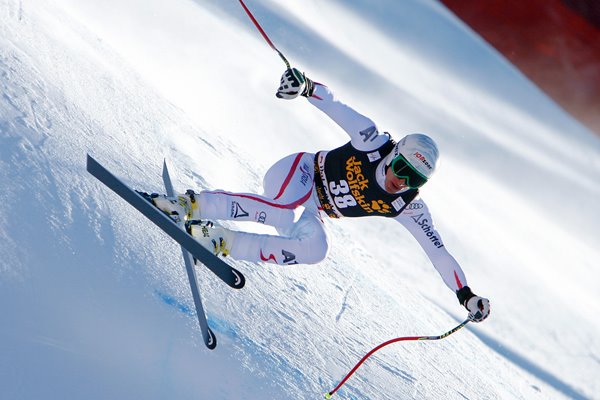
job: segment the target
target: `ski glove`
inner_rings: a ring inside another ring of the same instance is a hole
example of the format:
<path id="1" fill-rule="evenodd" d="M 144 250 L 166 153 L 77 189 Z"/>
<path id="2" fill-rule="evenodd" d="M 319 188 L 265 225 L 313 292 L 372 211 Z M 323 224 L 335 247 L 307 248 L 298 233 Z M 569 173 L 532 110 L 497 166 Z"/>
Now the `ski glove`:
<path id="1" fill-rule="evenodd" d="M 456 293 L 460 303 L 469 311 L 469 317 L 472 321 L 477 322 L 481 322 L 489 316 L 490 312 L 490 307 L 489 300 L 485 298 L 475 295 L 467 285 L 456 292 Z"/>
<path id="2" fill-rule="evenodd" d="M 306 97 L 310 97 L 314 91 L 314 85 L 313 81 L 307 78 L 304 73 L 302 73 L 296 68 L 286 69 L 281 78 L 280 85 L 276 93 L 276 97 L 286 99 L 295 99 L 300 95 Z"/>

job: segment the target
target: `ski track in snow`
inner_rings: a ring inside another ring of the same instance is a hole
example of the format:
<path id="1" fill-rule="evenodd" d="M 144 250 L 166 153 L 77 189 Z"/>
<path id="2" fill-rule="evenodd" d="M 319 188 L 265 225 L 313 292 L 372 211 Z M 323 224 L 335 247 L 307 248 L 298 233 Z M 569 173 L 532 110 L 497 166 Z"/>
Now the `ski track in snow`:
<path id="1" fill-rule="evenodd" d="M 243 291 L 232 291 L 200 267 L 198 276 L 209 324 L 220 341 L 216 351 L 203 348 L 178 246 L 85 173 L 85 154 L 89 152 L 135 188 L 161 192 L 160 166 L 164 157 L 175 165 L 175 187 L 261 192 L 262 175 L 273 161 L 298 150 L 312 151 L 344 144 L 344 135 L 306 103 L 275 101 L 273 94 L 282 66 L 235 2 L 88 1 L 84 0 L 0 0 L 0 260 L 0 354 L 0 380 L 5 398 L 34 399 L 52 393 L 62 398 L 208 398 L 212 399 L 321 398 L 373 346 L 396 336 L 439 334 L 465 316 L 409 235 L 384 221 L 326 221 L 334 239 L 329 258 L 319 265 L 294 268 L 235 262 L 249 280 Z M 600 365 L 597 313 L 600 309 L 597 251 L 600 142 L 567 116 L 435 2 L 382 2 L 379 8 L 363 1 L 283 3 L 259 0 L 247 3 L 285 55 L 375 120 L 385 122 L 396 136 L 408 130 L 435 131 L 447 155 L 435 183 L 424 191 L 448 246 L 463 265 L 475 291 L 492 299 L 493 315 L 484 324 L 470 326 L 443 341 L 390 345 L 367 361 L 335 396 L 341 399 L 477 399 L 598 398 Z M 571 178 L 568 205 L 546 182 Z M 557 159 L 565 162 L 559 175 L 553 174 Z"/>

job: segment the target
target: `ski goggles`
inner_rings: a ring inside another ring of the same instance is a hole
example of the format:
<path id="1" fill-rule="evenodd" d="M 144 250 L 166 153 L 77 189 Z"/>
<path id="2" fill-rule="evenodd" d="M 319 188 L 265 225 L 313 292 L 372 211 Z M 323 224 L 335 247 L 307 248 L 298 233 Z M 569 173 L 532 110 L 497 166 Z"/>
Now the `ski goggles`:
<path id="1" fill-rule="evenodd" d="M 390 166 L 394 175 L 398 178 L 405 179 L 405 183 L 412 189 L 416 189 L 421 187 L 426 183 L 428 179 L 423 174 L 418 171 L 408 162 L 404 156 L 401 154 L 394 158 Z"/>

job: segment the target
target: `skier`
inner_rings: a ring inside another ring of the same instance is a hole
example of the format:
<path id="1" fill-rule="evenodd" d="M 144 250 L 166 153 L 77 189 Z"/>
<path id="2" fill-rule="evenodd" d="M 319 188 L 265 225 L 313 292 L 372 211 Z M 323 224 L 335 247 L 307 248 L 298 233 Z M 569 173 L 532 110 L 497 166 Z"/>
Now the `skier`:
<path id="1" fill-rule="evenodd" d="M 477 322 L 483 321 L 491 313 L 488 299 L 475 295 L 467 285 L 465 275 L 456 260 L 447 250 L 433 223 L 427 205 L 419 196 L 419 188 L 430 179 L 438 163 L 438 147 L 430 137 L 422 134 L 409 134 L 396 143 L 387 132 L 380 132 L 375 123 L 336 98 L 328 87 L 312 81 L 294 67 L 283 72 L 276 96 L 282 99 L 293 99 L 302 96 L 337 123 L 350 137 L 350 141 L 339 148 L 314 154 L 302 152 L 290 155 L 276 162 L 266 173 L 263 183 L 264 194 L 236 193 L 221 190 L 194 192 L 190 190 L 174 198 L 154 194 L 147 197 L 159 208 L 176 219 L 183 217 L 187 222 L 188 231 L 205 247 L 214 253 L 242 260 L 283 264 L 313 264 L 321 261 L 327 256 L 329 241 L 324 224 L 324 218 L 381 216 L 393 218 L 405 227 L 420 244 L 445 283 L 457 296 L 460 303 L 468 310 L 470 318 Z M 279 235 L 271 235 L 234 231 L 210 222 L 216 220 L 252 221 L 275 227 Z"/>

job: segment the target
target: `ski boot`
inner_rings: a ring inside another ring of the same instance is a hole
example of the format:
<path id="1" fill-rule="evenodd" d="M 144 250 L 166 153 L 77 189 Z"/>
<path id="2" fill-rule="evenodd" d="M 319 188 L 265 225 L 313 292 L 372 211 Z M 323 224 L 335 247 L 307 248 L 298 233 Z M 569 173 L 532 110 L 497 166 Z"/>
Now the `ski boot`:
<path id="1" fill-rule="evenodd" d="M 160 195 L 156 193 L 149 194 L 145 192 L 136 191 L 139 194 L 170 217 L 177 223 L 183 222 L 199 218 L 200 214 L 198 202 L 196 200 L 196 193 L 190 189 L 183 194 L 171 197 L 164 195 Z"/>
<path id="2" fill-rule="evenodd" d="M 186 222 L 186 230 L 204 247 L 216 255 L 221 255 L 225 256 L 229 255 L 233 242 L 234 232 L 221 226 L 217 225 L 210 221 L 204 220 L 191 220 Z"/>

